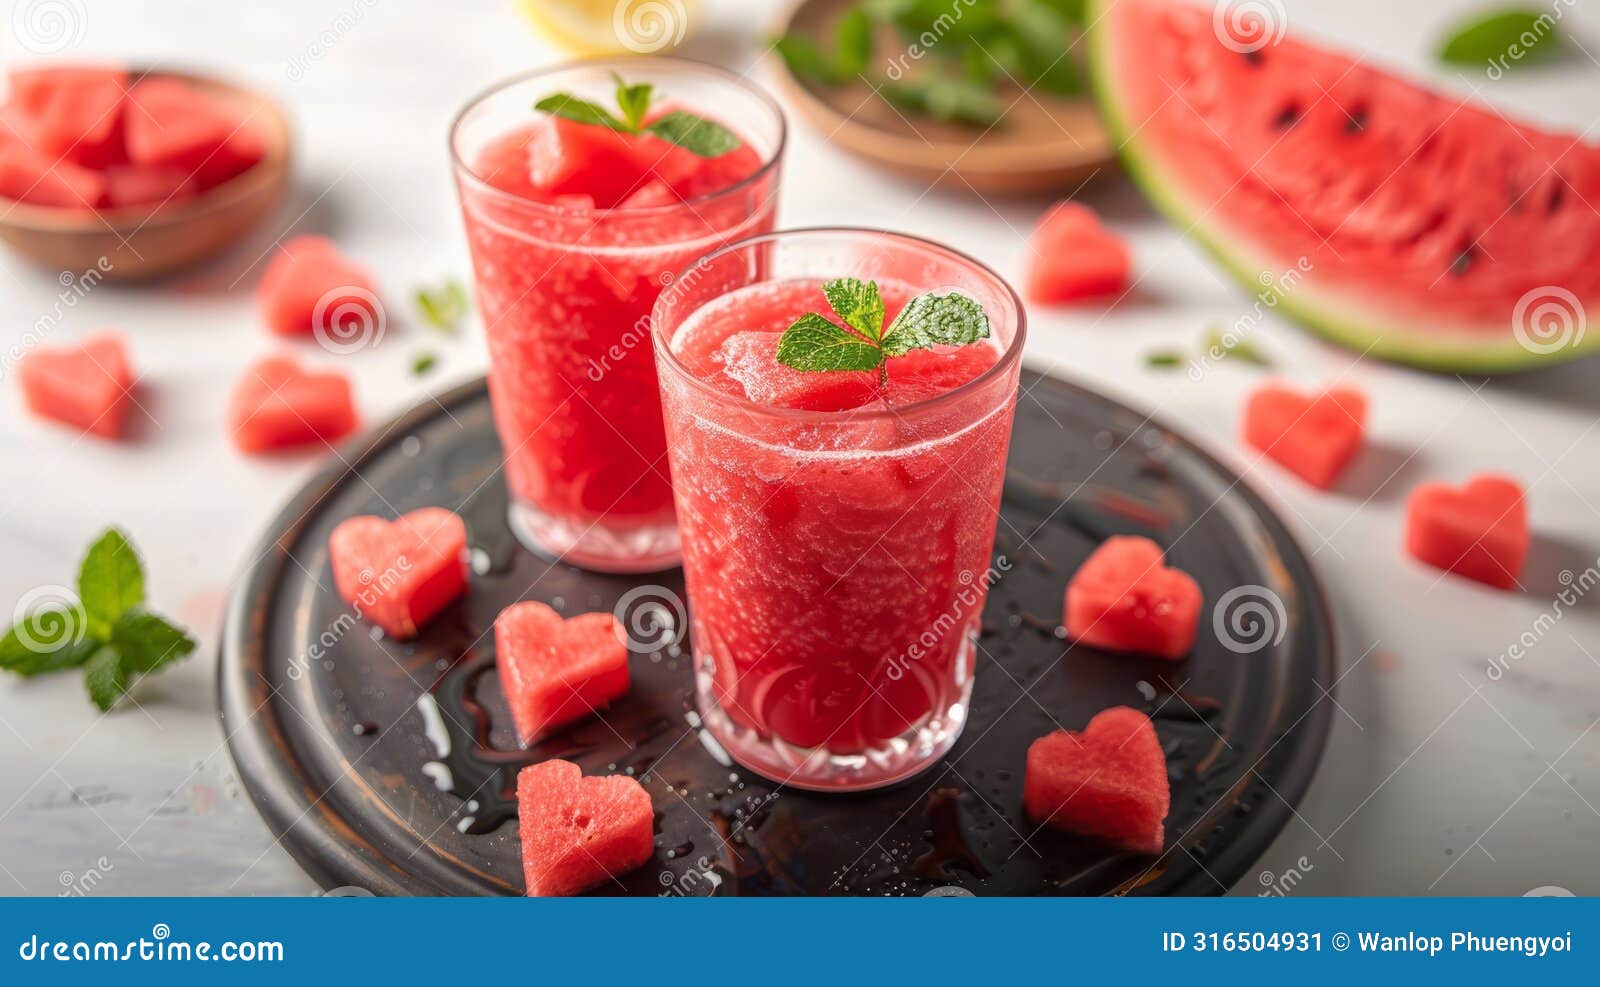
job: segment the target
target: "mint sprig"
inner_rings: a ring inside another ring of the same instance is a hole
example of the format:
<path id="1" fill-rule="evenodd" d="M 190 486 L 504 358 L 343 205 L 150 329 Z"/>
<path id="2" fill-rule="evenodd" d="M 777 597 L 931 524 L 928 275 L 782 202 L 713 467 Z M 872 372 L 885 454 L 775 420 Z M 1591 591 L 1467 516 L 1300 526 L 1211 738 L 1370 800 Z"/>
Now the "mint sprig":
<path id="1" fill-rule="evenodd" d="M 452 336 L 458 331 L 460 323 L 470 309 L 470 302 L 466 290 L 459 280 L 450 278 L 438 289 L 423 287 L 416 289 L 414 300 L 424 319 L 430 326 Z"/>
<path id="2" fill-rule="evenodd" d="M 112 527 L 91 545 L 79 568 L 76 604 L 57 603 L 32 611 L 0 637 L 0 667 L 26 677 L 83 666 L 88 696 L 102 710 L 110 710 L 136 680 L 192 653 L 196 644 L 183 630 L 145 608 L 145 576 L 137 551 L 122 532 Z"/>
<path id="3" fill-rule="evenodd" d="M 886 380 L 886 360 L 918 348 L 929 349 L 938 345 L 962 346 L 990 337 L 989 321 L 980 303 L 959 292 L 920 294 L 907 303 L 885 330 L 885 306 L 876 282 L 844 277 L 825 282 L 822 289 L 834 313 L 845 325 L 840 325 L 815 312 L 805 314 L 788 327 L 779 339 L 776 355 L 777 362 L 800 371 L 878 371 L 880 380 Z"/>
<path id="4" fill-rule="evenodd" d="M 1548 10 L 1531 6 L 1503 10 L 1484 16 L 1475 16 L 1454 25 L 1438 50 L 1438 58 L 1446 64 L 1482 68 L 1486 65 L 1496 67 L 1502 72 L 1516 65 L 1530 65 L 1552 60 L 1567 51 L 1570 42 L 1558 27 L 1559 10 L 1554 17 Z"/>
<path id="5" fill-rule="evenodd" d="M 634 135 L 649 134 L 704 158 L 718 157 L 740 147 L 742 142 L 735 133 L 715 122 L 681 110 L 670 111 L 647 124 L 646 120 L 654 94 L 654 86 L 649 83 L 629 84 L 614 72 L 616 99 L 620 117 L 598 104 L 567 93 L 554 93 L 539 100 L 534 108 L 539 111 L 585 124 L 605 127 L 619 133 Z"/>

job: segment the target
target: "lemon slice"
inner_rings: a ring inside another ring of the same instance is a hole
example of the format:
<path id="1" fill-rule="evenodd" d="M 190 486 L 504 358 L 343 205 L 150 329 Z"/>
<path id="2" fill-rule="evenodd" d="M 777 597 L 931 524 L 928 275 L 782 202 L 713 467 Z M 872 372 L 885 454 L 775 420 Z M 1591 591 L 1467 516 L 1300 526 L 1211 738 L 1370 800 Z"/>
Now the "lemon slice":
<path id="1" fill-rule="evenodd" d="M 513 7 L 545 38 L 568 53 L 583 55 L 651 54 L 668 50 L 683 41 L 698 10 L 697 0 L 512 0 Z"/>

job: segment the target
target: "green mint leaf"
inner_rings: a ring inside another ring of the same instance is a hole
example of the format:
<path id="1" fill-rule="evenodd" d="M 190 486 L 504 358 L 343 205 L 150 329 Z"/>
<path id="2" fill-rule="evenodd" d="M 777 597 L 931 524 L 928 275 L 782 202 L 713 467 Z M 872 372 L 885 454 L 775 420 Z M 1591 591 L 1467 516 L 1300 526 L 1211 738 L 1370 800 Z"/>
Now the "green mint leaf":
<path id="1" fill-rule="evenodd" d="M 740 147 L 742 142 L 736 134 L 719 124 L 680 110 L 674 110 L 662 116 L 644 127 L 644 131 L 704 158 L 718 157 Z"/>
<path id="2" fill-rule="evenodd" d="M 929 72 L 914 80 L 885 83 L 879 90 L 880 96 L 901 109 L 968 126 L 991 126 L 999 122 L 1004 112 L 1004 106 L 988 86 L 967 78 L 944 78 Z"/>
<path id="3" fill-rule="evenodd" d="M 1182 365 L 1185 359 L 1182 353 L 1175 350 L 1158 350 L 1146 354 L 1145 359 L 1146 365 L 1152 368 L 1158 368 L 1162 369 L 1175 368 Z"/>
<path id="4" fill-rule="evenodd" d="M 860 7 L 854 7 L 840 18 L 834 28 L 833 40 L 835 49 L 833 69 L 837 76 L 846 79 L 852 79 L 864 73 L 872 57 L 874 49 L 873 25 L 866 11 Z"/>
<path id="5" fill-rule="evenodd" d="M 78 579 L 78 597 L 86 616 L 88 634 L 100 641 L 108 640 L 112 626 L 128 611 L 142 604 L 145 596 L 143 571 L 136 550 L 116 527 L 106 531 L 89 549 L 81 564 Z"/>
<path id="6" fill-rule="evenodd" d="M 445 333 L 454 334 L 458 331 L 460 322 L 470 309 L 470 303 L 464 287 L 458 280 L 450 279 L 441 288 L 434 290 L 424 287 L 418 288 L 415 294 L 415 303 L 429 325 Z"/>
<path id="7" fill-rule="evenodd" d="M 28 677 L 82 665 L 98 645 L 83 634 L 86 618 L 81 610 L 64 608 L 50 608 L 27 614 L 21 622 L 9 629 L 0 641 L 0 668 Z"/>
<path id="8" fill-rule="evenodd" d="M 882 366 L 884 355 L 876 343 L 869 342 L 815 313 L 808 313 L 794 322 L 781 336 L 777 347 L 776 358 L 779 363 L 801 371 L 873 370 Z"/>
<path id="9" fill-rule="evenodd" d="M 790 72 L 803 81 L 819 85 L 836 85 L 841 81 L 834 61 L 810 38 L 802 34 L 789 33 L 773 41 L 773 48 L 784 61 Z"/>
<path id="10" fill-rule="evenodd" d="M 112 630 L 111 644 L 121 655 L 121 665 L 129 674 L 147 674 L 189 655 L 195 648 L 195 642 L 184 631 L 157 615 L 142 611 L 136 611 L 125 615 Z"/>
<path id="11" fill-rule="evenodd" d="M 536 103 L 534 108 L 538 111 L 572 120 L 580 123 L 602 126 L 619 132 L 630 133 L 635 131 L 604 108 L 590 101 L 565 93 L 556 93 L 545 97 Z"/>
<path id="12" fill-rule="evenodd" d="M 1438 57 L 1443 63 L 1480 68 L 1493 64 L 1503 71 L 1514 66 L 1547 61 L 1566 49 L 1566 39 L 1560 32 L 1556 17 L 1549 10 L 1529 7 L 1504 10 L 1456 24 L 1441 46 Z"/>
<path id="13" fill-rule="evenodd" d="M 653 97 L 654 85 L 649 83 L 627 84 L 618 73 L 613 72 L 612 76 L 616 84 L 616 101 L 630 132 L 638 132 L 643 124 Z"/>
<path id="14" fill-rule="evenodd" d="M 824 293 L 832 309 L 844 323 L 874 342 L 882 340 L 885 315 L 885 306 L 875 281 L 863 281 L 853 278 L 841 278 L 825 282 L 823 286 Z"/>
<path id="15" fill-rule="evenodd" d="M 936 345 L 965 345 L 987 338 L 991 334 L 988 319 L 981 305 L 972 298 L 955 291 L 942 295 L 930 292 L 914 297 L 898 314 L 883 338 L 883 349 L 890 356 L 899 356 L 918 348 L 930 348 Z"/>
<path id="16" fill-rule="evenodd" d="M 120 654 L 114 646 L 102 645 L 95 650 L 85 665 L 85 684 L 91 699 L 102 712 L 109 711 L 127 691 L 129 679 Z"/>
<path id="17" fill-rule="evenodd" d="M 430 352 L 423 352 L 418 354 L 412 360 L 411 371 L 413 376 L 420 377 L 425 375 L 437 365 L 437 356 Z"/>

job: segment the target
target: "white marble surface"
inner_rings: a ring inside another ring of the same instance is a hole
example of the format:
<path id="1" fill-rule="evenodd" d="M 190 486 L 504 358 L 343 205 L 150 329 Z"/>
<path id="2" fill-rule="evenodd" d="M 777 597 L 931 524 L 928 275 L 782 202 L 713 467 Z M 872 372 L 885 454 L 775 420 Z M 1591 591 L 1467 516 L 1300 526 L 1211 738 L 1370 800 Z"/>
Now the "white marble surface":
<path id="1" fill-rule="evenodd" d="M 235 782 L 213 710 L 214 647 L 223 599 L 261 528 L 318 460 L 245 460 L 222 441 L 219 414 L 232 377 L 272 341 L 257 324 L 249 292 L 270 242 L 289 229 L 326 232 L 373 267 L 396 302 L 416 283 L 468 272 L 444 151 L 445 126 L 458 105 L 491 80 L 554 58 L 498 1 L 382 0 L 222 5 L 206 0 L 75 0 L 63 54 L 222 70 L 276 91 L 294 112 L 300 141 L 295 200 L 268 231 L 209 267 L 159 289 L 99 286 L 50 330 L 60 340 L 111 325 L 129 334 L 144 384 L 138 441 L 114 445 L 82 440 L 26 417 L 10 380 L 0 390 L 0 601 L 69 579 L 83 547 L 108 522 L 129 529 L 149 561 L 153 604 L 186 622 L 203 643 L 196 657 L 139 688 L 136 705 L 98 717 L 72 674 L 32 683 L 0 678 L 0 893 L 55 895 L 93 870 L 94 894 L 303 894 L 315 889 L 263 827 Z M 1364 362 L 1274 321 L 1260 338 L 1284 376 L 1310 382 L 1342 376 L 1370 394 L 1376 454 L 1361 465 L 1360 496 L 1313 494 L 1232 441 L 1242 394 L 1259 372 L 1224 364 L 1198 382 L 1145 368 L 1142 355 L 1159 346 L 1195 347 L 1206 324 L 1237 320 L 1251 303 L 1112 174 L 1082 192 L 1136 248 L 1139 288 L 1115 310 L 1034 311 L 1029 353 L 1034 365 L 1091 383 L 1190 430 L 1264 490 L 1313 552 L 1339 618 L 1343 669 L 1332 741 L 1312 792 L 1261 866 L 1263 886 L 1291 871 L 1295 894 L 1518 894 L 1546 884 L 1600 894 L 1600 592 L 1543 625 L 1562 570 L 1581 572 L 1600 554 L 1600 441 L 1595 362 L 1484 384 Z M 796 125 L 787 166 L 783 222 L 879 224 L 945 240 L 1014 275 L 1041 200 L 982 202 L 969 195 L 928 190 L 872 171 Z M 1550 124 L 1600 130 L 1600 67 L 1586 58 L 1496 83 L 1439 72 L 1426 56 L 1444 23 L 1471 0 L 1298 2 L 1286 4 L 1293 27 L 1337 41 Z M 1458 478 L 1487 467 L 1525 479 L 1538 541 L 1522 594 L 1497 594 L 1423 569 L 1398 552 L 1403 494 L 1422 477 Z M 371 421 L 482 370 L 479 334 L 442 344 L 399 305 L 385 345 L 344 358 Z M 0 255 L 1 340 L 8 348 L 56 301 L 57 277 Z M 746 69 L 760 40 L 745 0 L 717 0 L 687 51 Z M 1541 638 L 1500 682 L 1485 677 L 1486 665 L 1526 632 Z M 1568 26 L 1600 52 L 1600 10 L 1568 11 Z M 16 27 L 36 2 L 16 0 L 0 59 L 26 59 Z M 441 369 L 422 383 L 409 376 L 410 357 L 424 347 L 441 353 Z M 1235 893 L 1261 891 L 1251 875 Z"/>

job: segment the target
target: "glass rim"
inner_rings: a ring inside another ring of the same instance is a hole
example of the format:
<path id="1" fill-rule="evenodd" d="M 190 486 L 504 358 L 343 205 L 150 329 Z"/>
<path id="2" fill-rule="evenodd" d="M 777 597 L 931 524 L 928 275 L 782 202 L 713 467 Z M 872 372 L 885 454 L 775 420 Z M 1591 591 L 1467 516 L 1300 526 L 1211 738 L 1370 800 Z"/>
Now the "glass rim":
<path id="1" fill-rule="evenodd" d="M 463 176 L 480 192 L 516 202 L 555 216 L 652 216 L 712 202 L 751 187 L 773 172 L 782 158 L 788 139 L 788 122 L 780 104 L 770 94 L 741 74 L 721 66 L 699 60 L 673 56 L 596 56 L 572 59 L 502 78 L 473 94 L 452 118 L 447 134 L 452 167 L 458 177 Z M 727 186 L 671 203 L 655 206 L 613 207 L 579 210 L 509 192 L 486 182 L 461 156 L 457 138 L 468 114 L 494 95 L 525 82 L 574 70 L 627 66 L 648 66 L 654 64 L 700 71 L 746 90 L 765 106 L 777 122 L 777 141 L 771 153 L 754 172 Z"/>
<path id="2" fill-rule="evenodd" d="M 807 423 L 842 423 L 897 418 L 942 407 L 1006 374 L 1019 362 L 1027 334 L 1027 312 L 1014 287 L 990 266 L 968 254 L 922 236 L 873 227 L 835 226 L 812 226 L 779 230 L 738 239 L 699 257 L 673 276 L 671 284 L 663 290 L 652 310 L 651 343 L 673 374 L 719 403 L 772 418 Z M 882 237 L 942 255 L 969 266 L 999 285 L 1016 310 L 1016 330 L 995 364 L 983 372 L 949 390 L 902 406 L 834 411 L 773 407 L 720 389 L 692 373 L 672 350 L 662 322 L 655 314 L 676 284 L 699 267 L 724 255 L 769 241 L 815 235 Z"/>

